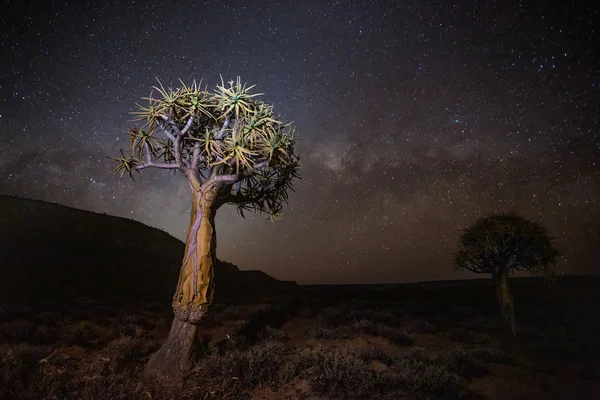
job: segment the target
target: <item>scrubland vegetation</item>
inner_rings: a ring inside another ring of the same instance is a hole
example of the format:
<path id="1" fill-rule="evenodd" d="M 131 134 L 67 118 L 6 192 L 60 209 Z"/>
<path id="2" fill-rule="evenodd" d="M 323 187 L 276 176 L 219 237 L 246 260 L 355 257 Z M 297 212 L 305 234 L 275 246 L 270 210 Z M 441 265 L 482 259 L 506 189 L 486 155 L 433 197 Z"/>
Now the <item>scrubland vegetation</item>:
<path id="1" fill-rule="evenodd" d="M 337 300 L 331 288 L 308 288 L 286 304 L 216 304 L 200 330 L 199 364 L 179 381 L 144 376 L 143 368 L 150 356 L 157 351 L 169 330 L 172 312 L 168 304 L 137 304 L 87 298 L 77 298 L 59 302 L 42 302 L 34 307 L 21 304 L 3 303 L 0 307 L 0 399 L 302 399 L 314 396 L 324 399 L 414 399 L 591 398 L 599 392 L 600 328 L 600 299 L 588 292 L 589 296 L 565 298 L 560 287 L 554 289 L 554 295 L 525 296 L 519 303 L 521 325 L 518 336 L 513 336 L 498 314 L 493 294 L 485 300 L 485 289 L 462 288 L 463 296 L 454 296 L 450 290 L 441 290 L 436 297 L 423 291 L 421 298 L 392 300 L 401 289 L 390 289 L 386 297 L 340 295 Z M 469 291 L 480 300 L 469 306 L 465 301 Z"/>

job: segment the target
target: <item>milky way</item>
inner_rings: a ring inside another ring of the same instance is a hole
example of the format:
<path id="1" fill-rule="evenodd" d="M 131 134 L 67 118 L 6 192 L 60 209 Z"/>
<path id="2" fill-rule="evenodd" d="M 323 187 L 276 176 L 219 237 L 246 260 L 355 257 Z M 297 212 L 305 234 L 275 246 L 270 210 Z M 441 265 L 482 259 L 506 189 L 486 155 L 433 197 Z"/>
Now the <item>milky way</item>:
<path id="1" fill-rule="evenodd" d="M 222 207 L 217 218 L 218 256 L 245 269 L 261 269 L 278 278 L 307 283 L 367 283 L 471 278 L 471 274 L 454 272 L 451 260 L 462 228 L 488 212 L 512 210 L 544 221 L 564 254 L 561 264 L 566 273 L 600 273 L 594 260 L 600 240 L 600 66 L 597 29 L 592 25 L 600 16 L 592 2 L 552 9 L 531 1 L 487 1 L 456 3 L 441 1 L 286 1 L 275 2 L 219 1 L 142 2 L 126 1 L 87 2 L 4 2 L 0 43 L 2 63 L 0 74 L 0 193 L 19 195 L 134 219 L 184 239 L 188 225 L 191 194 L 184 178 L 160 171 L 145 171 L 135 182 L 113 178 L 111 157 L 128 146 L 129 113 L 159 79 L 167 86 L 197 78 L 210 87 L 239 75 L 259 90 L 285 121 L 295 122 L 302 176 L 280 221 L 270 223 L 261 215 L 240 218 L 233 207 Z"/>

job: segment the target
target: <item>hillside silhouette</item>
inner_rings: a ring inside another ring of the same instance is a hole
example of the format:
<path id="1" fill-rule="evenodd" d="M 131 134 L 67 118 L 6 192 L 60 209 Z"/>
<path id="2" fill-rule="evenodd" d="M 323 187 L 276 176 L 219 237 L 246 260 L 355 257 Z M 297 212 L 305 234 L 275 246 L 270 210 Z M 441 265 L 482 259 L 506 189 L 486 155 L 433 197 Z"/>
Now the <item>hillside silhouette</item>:
<path id="1" fill-rule="evenodd" d="M 179 240 L 163 231 L 129 219 L 86 211 L 43 201 L 0 195 L 0 302 L 18 299 L 29 300 L 60 299 L 75 297 L 114 298 L 170 302 L 176 284 L 185 245 Z M 282 282 L 260 271 L 241 271 L 233 264 L 219 260 L 215 269 L 216 282 L 215 301 L 225 302 L 250 301 L 255 298 L 286 293 L 297 286 L 292 282 Z"/>

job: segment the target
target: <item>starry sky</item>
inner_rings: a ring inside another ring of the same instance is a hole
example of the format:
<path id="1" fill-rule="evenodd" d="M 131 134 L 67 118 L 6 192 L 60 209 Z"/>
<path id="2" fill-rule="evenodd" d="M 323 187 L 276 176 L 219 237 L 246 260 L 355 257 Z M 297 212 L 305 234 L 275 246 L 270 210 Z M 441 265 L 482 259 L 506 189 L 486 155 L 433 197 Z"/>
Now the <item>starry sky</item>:
<path id="1" fill-rule="evenodd" d="M 305 283 L 384 283 L 479 277 L 467 272 L 454 272 L 451 261 L 462 229 L 487 212 L 514 210 L 528 217 L 542 218 L 564 254 L 561 264 L 566 273 L 600 273 L 597 261 L 600 238 L 600 60 L 597 22 L 600 14 L 593 2 L 562 2 L 553 9 L 548 2 L 516 1 L 331 1 L 321 0 L 293 1 L 4 1 L 0 33 L 0 193 L 18 195 L 134 219 L 184 239 L 188 225 L 191 194 L 184 177 L 146 169 L 135 182 L 112 177 L 113 162 L 105 157 L 128 147 L 129 113 L 159 79 L 167 86 L 202 78 L 209 87 L 237 76 L 256 86 L 283 120 L 295 122 L 302 174 L 281 221 L 267 222 L 264 215 L 239 217 L 234 207 L 223 206 L 217 217 L 218 257 L 248 269 L 260 269 L 278 278 Z"/>

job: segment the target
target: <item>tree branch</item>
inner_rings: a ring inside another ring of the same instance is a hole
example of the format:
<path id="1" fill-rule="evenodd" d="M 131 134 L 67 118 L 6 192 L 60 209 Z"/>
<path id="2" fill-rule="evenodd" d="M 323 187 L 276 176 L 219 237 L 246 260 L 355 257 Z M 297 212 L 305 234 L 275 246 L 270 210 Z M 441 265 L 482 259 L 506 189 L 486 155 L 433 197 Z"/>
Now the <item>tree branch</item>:
<path id="1" fill-rule="evenodd" d="M 512 254 L 506 264 L 506 268 L 510 269 L 513 268 L 518 268 L 520 267 L 522 263 L 516 260 L 516 255 L 514 254 Z"/>
<path id="2" fill-rule="evenodd" d="M 152 168 L 167 169 L 177 169 L 180 167 L 176 164 L 172 163 L 157 163 L 151 160 L 152 158 L 149 144 L 145 141 L 144 146 L 145 150 L 146 162 L 143 164 L 136 165 L 133 169 L 138 170 L 149 168 L 152 167 Z"/>
<path id="3" fill-rule="evenodd" d="M 224 122 L 216 137 L 214 138 L 217 140 L 221 140 L 225 133 L 226 129 L 227 129 L 230 122 L 230 116 L 228 113 L 225 118 Z"/>
<path id="4" fill-rule="evenodd" d="M 201 145 L 199 141 L 194 142 L 191 165 L 191 169 L 195 171 L 198 170 L 200 161 L 201 161 Z"/>
<path id="5" fill-rule="evenodd" d="M 143 164 L 136 165 L 133 169 L 138 170 L 149 168 L 170 169 L 177 169 L 181 168 L 176 164 L 172 163 L 157 163 L 152 161 L 148 161 Z"/>
<path id="6" fill-rule="evenodd" d="M 258 163 L 253 166 L 253 171 L 257 172 L 261 172 L 264 168 L 268 166 L 269 162 L 269 160 L 265 160 Z"/>
<path id="7" fill-rule="evenodd" d="M 166 125 L 172 126 L 175 127 L 177 132 L 180 132 L 174 121 L 173 121 L 166 116 L 163 115 L 161 118 L 163 119 L 163 123 L 160 124 L 161 127 L 163 131 L 172 142 L 175 142 L 176 135 L 174 135 L 168 130 Z"/>
<path id="8" fill-rule="evenodd" d="M 179 167 L 183 169 L 186 168 L 183 163 L 182 159 L 180 146 L 181 144 L 182 132 L 174 121 L 163 114 L 162 118 L 164 122 L 161 127 L 165 133 L 173 143 L 173 147 L 175 160 Z M 172 129 L 176 132 L 174 134 L 168 130 Z"/>
<path id="9" fill-rule="evenodd" d="M 193 122 L 193 116 L 190 116 L 190 117 L 187 122 L 183 129 L 181 130 L 181 134 L 184 135 L 186 135 L 191 126 Z"/>
<path id="10" fill-rule="evenodd" d="M 216 182 L 229 183 L 233 184 L 237 182 L 240 178 L 240 174 L 228 174 L 224 175 L 216 175 L 211 178 L 212 181 Z"/>
<path id="11" fill-rule="evenodd" d="M 268 164 L 268 159 L 253 166 L 252 170 L 246 173 L 229 174 L 219 175 L 217 174 L 212 176 L 210 180 L 216 182 L 220 182 L 230 184 L 234 184 L 243 180 L 247 178 L 253 174 L 260 171 L 265 168 Z"/>
<path id="12" fill-rule="evenodd" d="M 245 195 L 244 195 L 239 192 L 235 193 L 237 194 L 231 194 L 225 198 L 225 203 L 243 204 L 252 203 L 256 202 L 257 198 L 253 196 Z"/>

